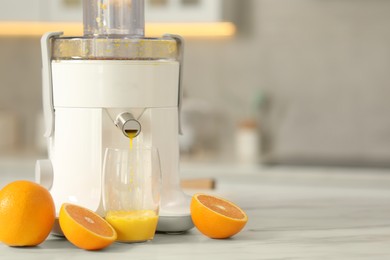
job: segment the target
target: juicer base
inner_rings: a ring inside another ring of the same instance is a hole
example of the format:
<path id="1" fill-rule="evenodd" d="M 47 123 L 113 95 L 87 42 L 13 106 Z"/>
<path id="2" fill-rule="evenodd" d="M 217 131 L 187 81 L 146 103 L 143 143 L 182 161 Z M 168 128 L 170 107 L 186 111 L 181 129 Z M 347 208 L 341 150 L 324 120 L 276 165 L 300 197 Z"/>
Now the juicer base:
<path id="1" fill-rule="evenodd" d="M 64 235 L 61 229 L 59 224 L 59 220 L 57 216 L 54 223 L 54 224 L 51 231 L 51 234 L 57 236 L 64 237 Z"/>
<path id="2" fill-rule="evenodd" d="M 191 215 L 173 216 L 162 216 L 160 215 L 159 217 L 157 229 L 158 232 L 171 233 L 182 233 L 187 231 L 193 228 L 194 226 L 193 221 L 192 223 Z"/>

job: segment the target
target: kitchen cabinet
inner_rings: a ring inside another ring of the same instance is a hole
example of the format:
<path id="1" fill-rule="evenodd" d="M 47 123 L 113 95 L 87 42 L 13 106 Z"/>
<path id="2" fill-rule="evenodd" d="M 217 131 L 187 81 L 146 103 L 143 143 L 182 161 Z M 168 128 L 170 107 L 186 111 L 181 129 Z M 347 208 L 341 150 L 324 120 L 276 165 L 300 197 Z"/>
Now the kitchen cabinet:
<path id="1" fill-rule="evenodd" d="M 153 22 L 217 22 L 222 20 L 222 0 L 146 0 L 145 5 L 146 12 L 145 13 L 146 17 L 146 21 Z"/>
<path id="2" fill-rule="evenodd" d="M 0 0 L 1 7 L 0 10 L 0 21 L 39 21 L 68 22 L 82 22 L 82 0 L 16 0 L 12 1 L 4 0 Z M 145 0 L 145 18 L 147 22 L 217 22 L 222 20 L 223 6 L 223 0 Z"/>
<path id="3" fill-rule="evenodd" d="M 0 21 L 67 21 L 82 22 L 82 0 L 15 0 L 11 1 L 7 0 L 0 0 Z"/>
<path id="4" fill-rule="evenodd" d="M 45 21 L 60 22 L 82 22 L 82 0 L 39 0 L 42 2 L 41 9 L 41 20 Z"/>
<path id="5" fill-rule="evenodd" d="M 41 9 L 41 5 L 40 0 L 15 0 L 11 1 L 7 0 L 0 0 L 0 21 L 33 21 L 40 20 Z"/>

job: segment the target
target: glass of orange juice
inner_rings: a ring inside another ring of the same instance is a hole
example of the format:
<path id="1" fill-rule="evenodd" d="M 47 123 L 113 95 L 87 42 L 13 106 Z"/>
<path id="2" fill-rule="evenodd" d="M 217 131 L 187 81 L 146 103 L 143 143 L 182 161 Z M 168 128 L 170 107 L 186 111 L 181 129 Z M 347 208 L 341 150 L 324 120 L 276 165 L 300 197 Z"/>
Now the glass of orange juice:
<path id="1" fill-rule="evenodd" d="M 157 226 L 160 199 L 161 177 L 160 160 L 157 148 L 134 148 L 128 150 L 107 148 L 105 154 L 103 168 L 103 204 L 105 212 L 105 218 L 113 227 L 117 232 L 117 241 L 124 242 L 142 242 L 152 240 L 154 236 Z"/>

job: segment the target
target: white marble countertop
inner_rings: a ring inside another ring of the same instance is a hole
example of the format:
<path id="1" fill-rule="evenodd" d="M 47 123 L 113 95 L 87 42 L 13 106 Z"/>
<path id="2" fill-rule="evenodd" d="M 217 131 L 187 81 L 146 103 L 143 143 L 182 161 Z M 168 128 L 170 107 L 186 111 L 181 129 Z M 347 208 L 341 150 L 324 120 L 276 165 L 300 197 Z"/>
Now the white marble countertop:
<path id="1" fill-rule="evenodd" d="M 184 234 L 178 235 L 157 234 L 152 242 L 138 244 L 124 244 L 116 243 L 104 250 L 96 252 L 89 252 L 76 248 L 64 239 L 51 237 L 36 248 L 13 248 L 0 244 L 0 259 L 153 259 L 274 259 L 390 259 L 390 170 L 274 167 L 272 168 L 240 167 L 232 165 L 182 165 L 183 178 L 214 177 L 218 183 L 215 190 L 206 192 L 219 195 L 229 199 L 241 206 L 248 214 L 249 220 L 244 230 L 232 238 L 224 240 L 215 240 L 207 238 L 194 229 Z M 21 172 L 25 172 L 23 177 L 32 179 L 32 165 L 28 163 L 18 165 L 19 175 L 9 175 L 13 168 L 9 165 L 0 163 L 0 188 L 5 182 L 22 177 Z M 188 190 L 189 195 L 197 191 Z"/>

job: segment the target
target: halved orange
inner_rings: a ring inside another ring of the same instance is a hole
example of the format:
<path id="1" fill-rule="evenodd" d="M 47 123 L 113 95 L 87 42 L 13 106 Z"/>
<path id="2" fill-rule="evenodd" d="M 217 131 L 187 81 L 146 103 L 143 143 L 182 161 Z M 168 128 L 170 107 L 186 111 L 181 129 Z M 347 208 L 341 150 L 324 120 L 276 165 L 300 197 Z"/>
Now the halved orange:
<path id="1" fill-rule="evenodd" d="M 97 214 L 89 209 L 68 203 L 64 203 L 60 209 L 59 218 L 59 222 L 61 229 L 65 236 L 71 243 L 80 248 L 88 250 L 97 250 L 105 248 L 114 242 L 117 237 L 117 233 L 109 223 Z"/>
<path id="2" fill-rule="evenodd" d="M 225 199 L 210 195 L 202 194 L 195 194 L 192 198 L 190 206 L 192 220 L 194 224 L 200 232 L 209 237 L 218 239 L 231 237 L 241 231 L 248 221 L 248 218 L 245 212 L 235 204 Z"/>

